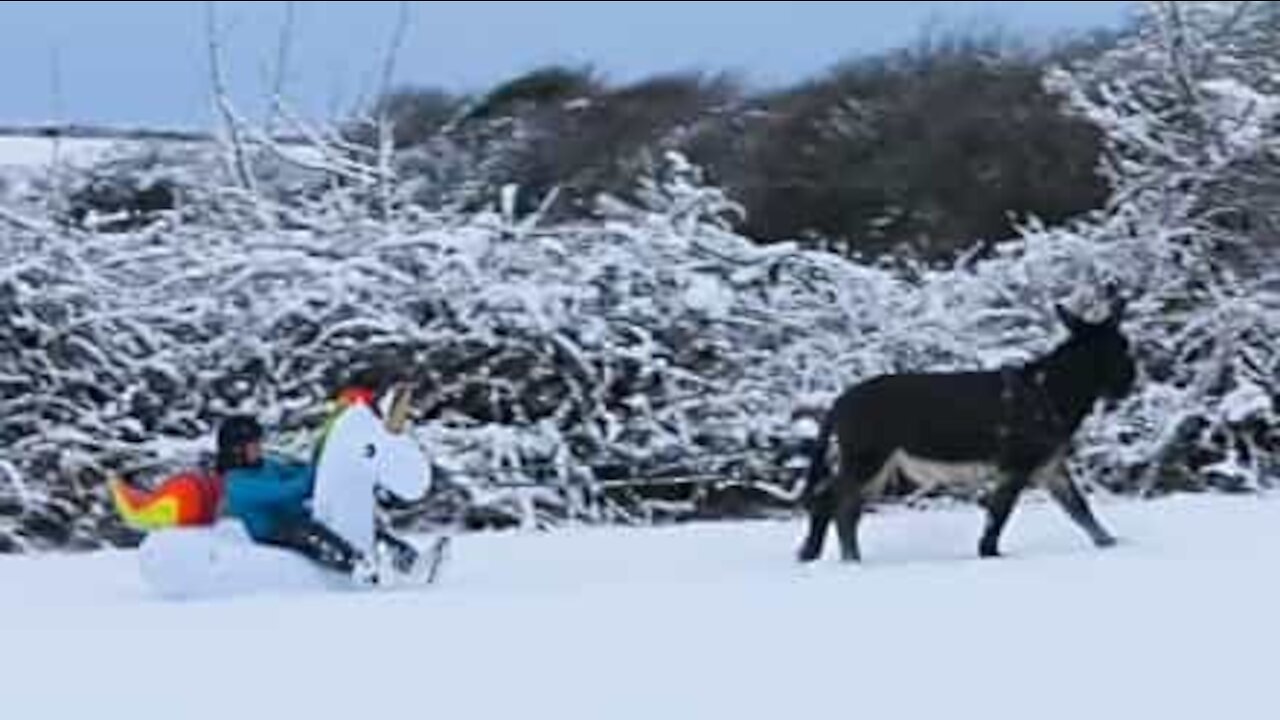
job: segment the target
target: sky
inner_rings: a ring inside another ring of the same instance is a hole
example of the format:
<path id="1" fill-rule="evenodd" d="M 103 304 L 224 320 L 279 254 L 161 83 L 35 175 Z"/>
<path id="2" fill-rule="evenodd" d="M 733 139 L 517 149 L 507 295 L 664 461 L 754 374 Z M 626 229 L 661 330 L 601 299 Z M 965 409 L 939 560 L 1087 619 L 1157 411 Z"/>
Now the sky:
<path id="1" fill-rule="evenodd" d="M 160 2 L 0 2 L 0 125 L 55 122 L 198 129 L 211 124 L 208 10 L 211 6 L 224 60 L 222 68 L 236 106 L 250 117 L 262 112 L 277 75 L 279 40 L 290 6 L 294 20 L 283 87 L 291 105 L 312 120 L 348 116 L 381 87 L 382 72 L 402 5 L 409 15 L 393 72 L 394 85 L 429 85 L 462 92 L 477 91 L 531 68 L 551 63 L 589 64 L 608 79 L 621 82 L 655 73 L 694 70 L 734 72 L 755 86 L 780 85 L 818 73 L 843 59 L 910 43 L 931 25 L 1002 29 L 1038 39 L 1121 24 L 1133 2 L 741 2 L 723 2 Z"/>

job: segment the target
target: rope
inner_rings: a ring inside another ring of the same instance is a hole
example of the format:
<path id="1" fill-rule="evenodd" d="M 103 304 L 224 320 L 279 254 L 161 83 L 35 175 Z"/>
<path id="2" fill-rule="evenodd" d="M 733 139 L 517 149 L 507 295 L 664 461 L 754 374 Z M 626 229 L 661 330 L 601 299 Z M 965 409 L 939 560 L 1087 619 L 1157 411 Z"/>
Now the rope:
<path id="1" fill-rule="evenodd" d="M 489 479 L 488 488 L 559 488 L 580 487 L 600 489 L 670 485 L 704 485 L 731 484 L 751 486 L 777 484 L 775 480 L 747 479 L 740 466 L 722 470 L 692 469 L 690 466 L 741 463 L 757 460 L 770 464 L 772 476 L 793 476 L 803 472 L 803 468 L 792 468 L 785 465 L 786 460 L 801 454 L 771 451 L 695 455 L 678 460 L 650 464 L 677 466 L 669 472 L 644 472 L 636 470 L 637 464 L 605 463 L 597 465 L 574 465 L 555 463 L 547 463 L 476 470 L 447 471 L 446 476 Z M 587 483 L 578 483 L 563 479 L 565 475 L 584 471 L 596 476 L 603 470 L 610 470 L 610 475 L 620 474 L 625 477 L 599 480 Z M 499 479 L 513 476 L 533 477 L 521 480 Z"/>

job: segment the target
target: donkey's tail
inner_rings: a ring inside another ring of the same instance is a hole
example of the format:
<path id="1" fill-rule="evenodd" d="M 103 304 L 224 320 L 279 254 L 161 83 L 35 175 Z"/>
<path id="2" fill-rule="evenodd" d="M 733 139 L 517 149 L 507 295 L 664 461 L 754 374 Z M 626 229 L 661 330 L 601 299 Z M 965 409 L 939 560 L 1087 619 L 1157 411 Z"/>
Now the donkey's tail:
<path id="1" fill-rule="evenodd" d="M 821 424 L 819 433 L 810 454 L 810 461 L 799 500 L 802 505 L 806 506 L 810 505 L 814 498 L 820 495 L 827 490 L 829 485 L 826 481 L 829 471 L 827 459 L 831 436 L 835 427 L 837 413 L 833 405 L 825 415 Z"/>

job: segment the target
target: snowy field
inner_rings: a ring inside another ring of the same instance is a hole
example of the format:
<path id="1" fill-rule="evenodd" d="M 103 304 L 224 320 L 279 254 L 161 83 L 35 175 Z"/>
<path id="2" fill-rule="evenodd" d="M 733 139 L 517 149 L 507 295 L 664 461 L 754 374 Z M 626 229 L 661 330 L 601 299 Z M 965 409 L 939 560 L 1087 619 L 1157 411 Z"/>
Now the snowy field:
<path id="1" fill-rule="evenodd" d="M 88 165 L 106 156 L 121 142 L 114 139 L 82 138 L 64 139 L 56 143 L 50 138 L 20 136 L 0 136 L 0 169 L 11 168 L 41 168 L 49 166 L 56 156 L 60 162 L 78 166 Z"/>
<path id="2" fill-rule="evenodd" d="M 1280 715 L 1280 631 L 1276 619 L 1280 543 L 1280 498 L 1218 498 L 1100 503 L 1099 515 L 1126 543 L 1113 551 L 1095 552 L 1056 509 L 1033 498 L 1016 513 L 1006 536 L 1007 560 L 991 562 L 971 559 L 981 520 L 977 510 L 888 511 L 864 520 L 865 567 L 844 567 L 831 558 L 806 568 L 790 560 L 802 530 L 799 522 L 732 523 L 659 529 L 570 529 L 548 534 L 496 534 L 458 537 L 443 583 L 430 590 L 381 594 L 283 595 L 182 603 L 158 601 L 141 585 L 131 553 L 0 559 L 0 705 L 6 718 L 662 718 L 1160 718 L 1274 718 Z"/>
<path id="3" fill-rule="evenodd" d="M 33 171 L 47 169 L 55 160 L 69 167 L 84 168 L 111 157 L 141 152 L 153 147 L 183 148 L 197 148 L 205 144 L 199 141 L 173 140 L 130 140 L 115 138 L 64 138 L 56 141 L 50 138 L 34 136 L 0 135 L 0 171 Z M 302 162 L 311 163 L 317 162 L 320 154 L 308 145 L 284 144 L 279 147 L 286 155 L 295 156 Z"/>

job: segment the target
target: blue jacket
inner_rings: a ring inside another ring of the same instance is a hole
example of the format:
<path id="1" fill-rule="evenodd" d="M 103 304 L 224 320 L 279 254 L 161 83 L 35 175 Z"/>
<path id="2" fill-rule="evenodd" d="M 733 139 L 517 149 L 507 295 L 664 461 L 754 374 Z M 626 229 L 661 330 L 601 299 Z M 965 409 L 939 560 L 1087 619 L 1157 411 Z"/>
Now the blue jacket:
<path id="1" fill-rule="evenodd" d="M 225 476 L 225 514 L 241 519 L 252 539 L 260 542 L 267 541 L 274 537 L 281 524 L 306 518 L 309 513 L 307 502 L 312 495 L 314 482 L 314 468 L 306 464 L 287 462 L 269 456 L 257 467 L 231 469 Z"/>

